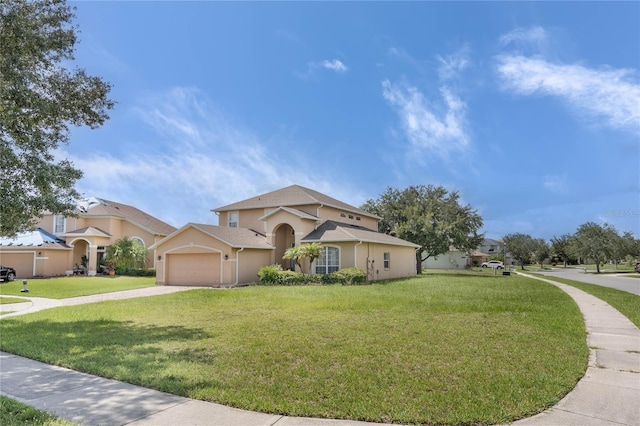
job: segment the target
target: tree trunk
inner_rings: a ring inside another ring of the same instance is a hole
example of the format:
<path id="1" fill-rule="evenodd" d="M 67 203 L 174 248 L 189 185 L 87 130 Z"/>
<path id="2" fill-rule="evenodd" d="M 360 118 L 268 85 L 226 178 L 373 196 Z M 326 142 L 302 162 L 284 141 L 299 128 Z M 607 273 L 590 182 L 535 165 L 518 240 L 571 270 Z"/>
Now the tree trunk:
<path id="1" fill-rule="evenodd" d="M 416 251 L 416 271 L 417 275 L 421 275 L 422 273 L 422 257 L 420 252 L 418 251 Z"/>

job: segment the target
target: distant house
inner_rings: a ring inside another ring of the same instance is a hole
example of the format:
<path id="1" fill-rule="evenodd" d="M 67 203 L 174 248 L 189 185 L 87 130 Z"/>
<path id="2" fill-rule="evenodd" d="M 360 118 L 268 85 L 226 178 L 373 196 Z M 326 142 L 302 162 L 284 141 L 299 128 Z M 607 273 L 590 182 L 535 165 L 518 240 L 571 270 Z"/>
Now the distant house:
<path id="1" fill-rule="evenodd" d="M 132 206 L 103 199 L 92 197 L 77 202 L 78 217 L 68 217 L 48 213 L 44 214 L 34 231 L 20 234 L 14 239 L 0 239 L 0 264 L 15 267 L 18 277 L 25 278 L 36 276 L 53 276 L 67 274 L 86 260 L 85 274 L 96 275 L 100 261 L 104 258 L 107 247 L 123 237 L 135 238 L 147 248 L 176 230 L 176 228 Z M 146 267 L 155 267 L 155 256 L 151 251 Z"/>
<path id="2" fill-rule="evenodd" d="M 218 285 L 256 282 L 259 267 L 278 264 L 284 269 L 295 269 L 296 264 L 282 257 L 288 248 L 309 242 L 322 242 L 322 256 L 304 267 L 314 273 L 325 274 L 347 267 L 357 267 L 366 271 L 369 280 L 375 280 L 416 275 L 415 252 L 417 245 L 385 234 L 377 233 L 379 217 L 311 189 L 296 185 L 287 187 L 212 210 L 219 216 L 219 226 L 189 223 L 151 246 L 156 252 L 157 283 L 167 285 Z"/>
<path id="3" fill-rule="evenodd" d="M 452 246 L 449 251 L 437 256 L 432 256 L 421 263 L 424 269 L 448 269 L 452 270 L 461 269 L 465 269 L 474 266 L 480 266 L 483 262 L 487 262 L 491 256 L 503 254 L 504 247 L 503 242 L 491 239 L 485 239 L 481 245 L 476 250 L 472 250 L 468 252 L 459 250 Z M 511 258 L 508 255 L 507 260 Z"/>
<path id="4" fill-rule="evenodd" d="M 471 263 L 469 255 L 466 251 L 461 251 L 451 246 L 449 251 L 437 256 L 431 256 L 422 262 L 422 269 L 436 269 L 459 270 L 467 269 Z"/>

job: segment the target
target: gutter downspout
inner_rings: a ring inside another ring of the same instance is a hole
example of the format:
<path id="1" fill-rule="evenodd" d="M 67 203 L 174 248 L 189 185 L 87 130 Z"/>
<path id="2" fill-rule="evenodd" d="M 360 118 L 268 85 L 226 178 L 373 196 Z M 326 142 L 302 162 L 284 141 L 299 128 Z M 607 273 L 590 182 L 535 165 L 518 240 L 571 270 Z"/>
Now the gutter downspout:
<path id="1" fill-rule="evenodd" d="M 324 207 L 324 204 L 320 204 L 319 208 L 318 206 L 317 208 L 316 215 L 318 219 L 318 220 L 314 226 L 314 230 L 316 230 L 318 226 L 318 221 L 320 221 L 320 214 L 319 212 L 322 207 Z"/>
<path id="2" fill-rule="evenodd" d="M 239 277 L 239 253 L 243 251 L 244 251 L 245 247 L 242 247 L 240 250 L 236 251 L 236 268 L 235 275 L 236 275 L 234 284 L 232 285 L 238 285 Z"/>
<path id="3" fill-rule="evenodd" d="M 358 268 L 357 263 L 357 247 L 361 245 L 363 242 L 361 239 L 354 247 L 354 267 Z"/>

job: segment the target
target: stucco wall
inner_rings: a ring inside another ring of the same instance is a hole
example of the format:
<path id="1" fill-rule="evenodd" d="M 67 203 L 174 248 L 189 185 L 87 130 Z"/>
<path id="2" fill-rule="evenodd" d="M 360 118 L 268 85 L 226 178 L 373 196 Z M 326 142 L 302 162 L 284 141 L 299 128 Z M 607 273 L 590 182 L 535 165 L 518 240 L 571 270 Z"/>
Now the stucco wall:
<path id="1" fill-rule="evenodd" d="M 324 220 L 332 220 L 338 222 L 365 227 L 377 231 L 378 229 L 378 223 L 377 219 L 372 218 L 362 215 L 356 213 L 352 213 L 345 210 L 336 209 L 332 207 L 324 206 L 319 210 L 320 218 Z M 360 218 L 360 220 L 356 219 Z"/>
<path id="2" fill-rule="evenodd" d="M 467 255 L 463 252 L 456 251 L 452 251 L 439 255 L 435 257 L 431 256 L 426 260 L 422 262 L 422 267 L 425 269 L 441 269 L 460 270 L 465 269 L 467 261 Z"/>
<path id="3" fill-rule="evenodd" d="M 257 273 L 262 266 L 266 266 L 270 264 L 271 250 L 246 249 L 238 253 L 239 262 L 238 275 L 238 283 L 252 283 L 258 281 Z M 235 267 L 235 261 L 233 266 Z"/>

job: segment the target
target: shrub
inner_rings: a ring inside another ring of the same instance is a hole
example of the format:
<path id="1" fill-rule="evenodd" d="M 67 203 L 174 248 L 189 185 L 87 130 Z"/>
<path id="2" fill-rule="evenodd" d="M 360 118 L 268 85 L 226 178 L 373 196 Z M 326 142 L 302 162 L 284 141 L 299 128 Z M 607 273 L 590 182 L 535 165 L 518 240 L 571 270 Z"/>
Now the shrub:
<path id="1" fill-rule="evenodd" d="M 280 265 L 274 264 L 276 265 L 265 266 L 260 268 L 257 274 L 261 284 L 272 285 L 279 284 L 279 273 L 283 271 Z"/>
<path id="2" fill-rule="evenodd" d="M 305 284 L 305 280 L 303 274 L 300 272 L 298 272 L 287 270 L 283 271 L 278 271 L 278 280 L 280 285 L 289 285 L 287 286 L 294 285 Z"/>
<path id="3" fill-rule="evenodd" d="M 149 276 L 151 277 L 156 276 L 156 270 L 152 268 L 148 269 L 138 268 L 120 267 L 114 268 L 116 275 L 137 276 Z"/>
<path id="4" fill-rule="evenodd" d="M 359 268 L 353 267 L 349 268 L 344 268 L 338 271 L 327 274 L 322 277 L 322 282 L 325 284 L 335 284 L 339 283 L 343 285 L 352 285 L 367 284 L 367 275 L 365 271 Z"/>

